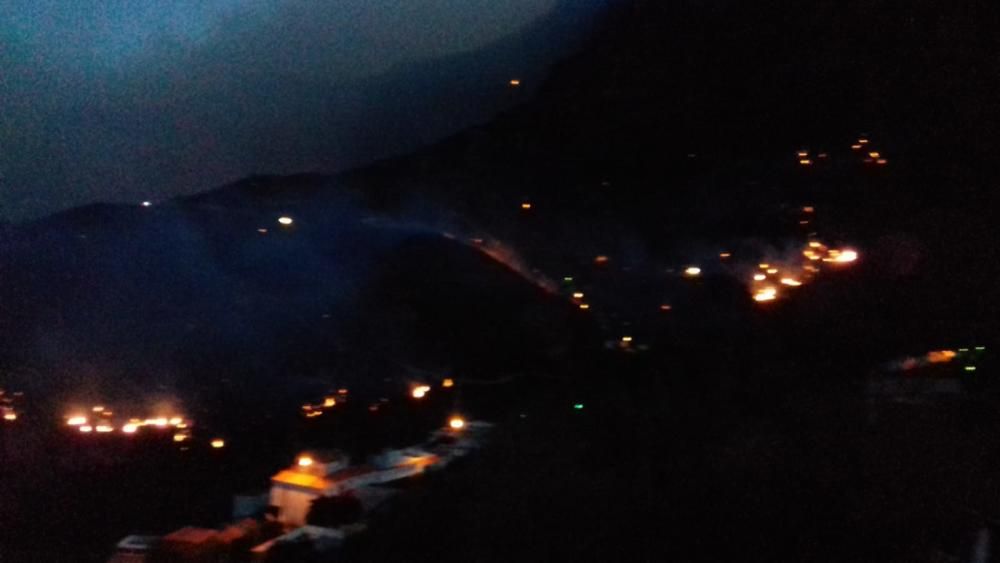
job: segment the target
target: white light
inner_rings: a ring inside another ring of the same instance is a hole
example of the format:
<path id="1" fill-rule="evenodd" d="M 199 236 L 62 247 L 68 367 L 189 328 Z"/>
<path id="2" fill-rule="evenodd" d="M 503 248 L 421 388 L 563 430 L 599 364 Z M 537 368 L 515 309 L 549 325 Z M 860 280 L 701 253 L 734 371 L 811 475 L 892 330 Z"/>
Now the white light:
<path id="1" fill-rule="evenodd" d="M 290 217 L 286 216 L 278 217 L 278 221 L 280 225 L 288 226 L 294 223 L 294 220 Z"/>
<path id="2" fill-rule="evenodd" d="M 696 276 L 700 275 L 701 271 L 700 267 L 694 266 L 689 266 L 684 271 L 685 275 L 690 276 Z"/>

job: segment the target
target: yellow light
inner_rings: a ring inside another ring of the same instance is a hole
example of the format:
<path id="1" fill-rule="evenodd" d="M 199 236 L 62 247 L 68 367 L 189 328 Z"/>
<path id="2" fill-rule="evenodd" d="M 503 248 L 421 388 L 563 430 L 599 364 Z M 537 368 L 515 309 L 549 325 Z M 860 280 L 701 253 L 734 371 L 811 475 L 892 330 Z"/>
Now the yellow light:
<path id="1" fill-rule="evenodd" d="M 95 430 L 99 433 L 108 433 L 113 432 L 114 428 L 114 427 L 109 425 L 105 425 L 101 424 L 103 425 L 96 425 Z"/>
<path id="2" fill-rule="evenodd" d="M 723 252 L 719 254 L 719 256 L 721 259 L 725 259 L 731 257 L 731 253 L 727 252 Z"/>
<path id="3" fill-rule="evenodd" d="M 511 79 L 509 82 L 510 86 L 516 87 L 520 85 L 521 83 L 519 79 Z"/>
<path id="4" fill-rule="evenodd" d="M 756 281 L 763 281 L 768 277 L 764 274 L 755 274 L 752 278 Z"/>
<path id="5" fill-rule="evenodd" d="M 858 257 L 858 253 L 853 250 L 845 250 L 833 256 L 833 261 L 840 263 L 847 263 L 855 261 Z"/>
<path id="6" fill-rule="evenodd" d="M 860 150 L 862 147 L 862 145 L 860 144 L 854 144 L 850 147 L 854 150 Z"/>
<path id="7" fill-rule="evenodd" d="M 581 299 L 586 295 L 582 292 L 574 292 L 571 296 L 575 299 Z"/>
<path id="8" fill-rule="evenodd" d="M 788 286 L 797 287 L 802 285 L 802 283 L 794 278 L 787 277 L 781 279 L 780 282 L 781 283 Z"/>
<path id="9" fill-rule="evenodd" d="M 82 433 L 88 433 L 92 432 L 93 428 L 89 425 L 83 425 L 79 427 L 79 431 Z"/>
<path id="10" fill-rule="evenodd" d="M 800 165 L 808 166 L 812 164 L 812 161 L 808 159 L 800 159 L 799 161 Z"/>
<path id="11" fill-rule="evenodd" d="M 772 287 L 769 287 L 758 290 L 754 295 L 754 299 L 759 302 L 775 300 L 777 296 L 777 292 L 776 288 Z"/>
<path id="12" fill-rule="evenodd" d="M 173 417 L 169 419 L 168 423 L 172 426 L 176 426 L 182 423 L 183 419 L 180 417 Z"/>
<path id="13" fill-rule="evenodd" d="M 428 386 L 424 385 L 419 385 L 421 386 L 414 387 L 411 393 L 411 396 L 416 399 L 420 399 L 424 397 L 432 389 Z"/>
<path id="14" fill-rule="evenodd" d="M 868 144 L 869 142 L 870 141 L 866 138 L 859 138 L 858 140 L 858 144 Z"/>
<path id="15" fill-rule="evenodd" d="M 176 433 L 178 434 L 174 434 L 173 439 L 174 442 L 181 442 L 186 441 L 189 437 L 187 434 L 183 433 Z M 213 443 L 213 448 L 214 446 L 214 441 Z"/>
<path id="16" fill-rule="evenodd" d="M 129 424 L 125 424 L 122 428 L 122 432 L 128 434 L 132 434 L 136 432 L 138 428 L 138 425 L 131 423 L 127 423 Z"/>
<path id="17" fill-rule="evenodd" d="M 876 151 L 873 151 L 868 153 L 869 157 L 873 158 L 878 158 L 880 157 L 880 153 Z"/>
<path id="18" fill-rule="evenodd" d="M 691 266 L 684 269 L 684 274 L 690 277 L 695 277 L 701 275 L 701 269 L 696 266 Z"/>
<path id="19" fill-rule="evenodd" d="M 324 400 L 323 406 L 326 407 L 332 407 L 336 405 L 336 399 L 333 397 L 326 397 Z"/>
<path id="20" fill-rule="evenodd" d="M 225 441 L 217 438 L 218 439 L 213 439 L 210 444 L 212 448 L 216 449 L 220 449 L 224 447 L 225 447 Z"/>
<path id="21" fill-rule="evenodd" d="M 590 306 L 590 305 L 586 303 L 582 303 L 579 305 L 579 309 L 584 310 L 589 310 Z"/>
<path id="22" fill-rule="evenodd" d="M 180 429 L 184 429 L 188 427 L 187 423 L 183 423 L 183 422 L 176 425 L 176 428 Z"/>
<path id="23" fill-rule="evenodd" d="M 623 336 L 621 339 L 622 342 L 627 343 L 632 342 L 633 338 L 634 337 L 628 336 Z"/>
<path id="24" fill-rule="evenodd" d="M 771 266 L 767 263 L 762 263 L 758 264 L 759 268 L 764 269 L 766 269 L 770 267 Z"/>
<path id="25" fill-rule="evenodd" d="M 297 465 L 301 467 L 308 467 L 313 465 L 314 461 L 311 457 L 304 455 L 297 458 Z"/>
<path id="26" fill-rule="evenodd" d="M 525 202 L 521 203 L 521 208 L 524 210 L 529 210 L 532 208 L 532 204 L 529 202 Z"/>
<path id="27" fill-rule="evenodd" d="M 92 408 L 92 412 L 99 413 L 105 410 L 103 406 L 95 406 Z"/>
<path id="28" fill-rule="evenodd" d="M 774 274 L 778 273 L 779 270 L 776 268 L 769 268 L 765 271 L 769 274 Z"/>
<path id="29" fill-rule="evenodd" d="M 17 414 L 12 412 L 8 412 L 3 415 L 3 419 L 6 421 L 16 421 L 17 419 Z"/>
<path id="30" fill-rule="evenodd" d="M 454 383 L 453 379 L 449 378 L 445 378 L 442 382 L 442 387 L 447 388 L 453 387 Z"/>
<path id="31" fill-rule="evenodd" d="M 454 430 L 461 430 L 466 424 L 463 418 L 458 416 L 452 416 L 449 421 L 449 427 Z"/>
<path id="32" fill-rule="evenodd" d="M 288 226 L 293 224 L 294 220 L 290 217 L 286 216 L 282 216 L 278 218 L 278 223 L 284 226 Z"/>
<path id="33" fill-rule="evenodd" d="M 160 418 L 151 419 L 147 420 L 147 423 L 162 428 L 167 426 L 169 422 L 167 418 L 160 417 Z"/>
<path id="34" fill-rule="evenodd" d="M 87 423 L 87 419 L 85 416 L 72 416 L 68 418 L 67 423 L 70 426 L 79 426 Z"/>
<path id="35" fill-rule="evenodd" d="M 823 245 L 819 242 L 815 241 L 812 241 L 808 243 L 809 247 L 814 248 L 818 248 L 822 246 Z"/>

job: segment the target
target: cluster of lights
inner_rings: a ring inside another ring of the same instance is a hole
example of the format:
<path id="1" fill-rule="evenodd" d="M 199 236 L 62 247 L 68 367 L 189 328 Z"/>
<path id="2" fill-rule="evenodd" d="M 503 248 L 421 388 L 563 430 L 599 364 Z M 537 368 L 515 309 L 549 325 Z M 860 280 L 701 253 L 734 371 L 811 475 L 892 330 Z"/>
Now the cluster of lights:
<path id="1" fill-rule="evenodd" d="M 80 413 L 75 413 L 67 416 L 65 422 L 67 426 L 76 428 L 81 433 L 88 433 L 95 432 L 104 434 L 113 432 L 117 429 L 113 422 L 113 411 L 101 405 L 96 405 L 91 408 L 92 415 L 87 415 Z M 132 418 L 120 426 L 120 430 L 123 434 L 130 435 L 136 434 L 142 427 L 151 427 L 159 429 L 173 428 L 181 430 L 189 428 L 189 422 L 179 416 L 162 416 L 144 419 Z"/>
<path id="2" fill-rule="evenodd" d="M 873 163 L 879 165 L 886 165 L 888 161 L 879 151 L 871 150 L 870 141 L 866 136 L 861 136 L 855 143 L 851 145 L 851 149 L 862 154 L 864 163 Z"/>
<path id="3" fill-rule="evenodd" d="M 303 404 L 302 409 L 303 413 L 306 418 L 313 418 L 321 416 L 327 410 L 335 407 L 339 404 L 347 401 L 348 389 L 342 388 L 337 390 L 336 394 L 331 394 L 323 397 L 322 402 L 315 404 Z"/>
<path id="4" fill-rule="evenodd" d="M 425 397 L 428 392 L 429 394 L 431 387 L 427 385 L 419 385 L 411 388 L 411 394 L 412 398 L 417 399 L 421 399 Z"/>

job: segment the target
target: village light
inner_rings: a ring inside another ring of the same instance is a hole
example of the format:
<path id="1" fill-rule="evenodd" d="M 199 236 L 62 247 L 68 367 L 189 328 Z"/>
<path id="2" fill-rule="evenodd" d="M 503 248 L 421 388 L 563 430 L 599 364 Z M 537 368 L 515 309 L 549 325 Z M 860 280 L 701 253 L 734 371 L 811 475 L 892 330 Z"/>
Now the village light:
<path id="1" fill-rule="evenodd" d="M 127 423 L 122 428 L 122 432 L 128 434 L 133 434 L 138 430 L 138 425 L 133 423 Z"/>
<path id="2" fill-rule="evenodd" d="M 313 465 L 314 461 L 310 456 L 304 455 L 297 458 L 297 465 L 300 467 L 308 467 Z"/>
<path id="3" fill-rule="evenodd" d="M 336 399 L 333 397 L 326 397 L 324 400 L 323 406 L 326 407 L 332 407 L 336 405 Z"/>
<path id="4" fill-rule="evenodd" d="M 291 217 L 287 216 L 282 216 L 278 218 L 278 223 L 284 226 L 288 226 L 293 225 L 294 221 Z"/>
<path id="5" fill-rule="evenodd" d="M 586 295 L 582 292 L 574 292 L 571 296 L 575 299 L 581 299 Z"/>
<path id="6" fill-rule="evenodd" d="M 701 275 L 701 269 L 696 266 L 689 266 L 684 270 L 684 274 L 690 277 L 695 277 Z"/>
<path id="7" fill-rule="evenodd" d="M 466 423 L 462 417 L 458 416 L 452 416 L 449 421 L 449 427 L 454 430 L 460 430 L 464 428 Z"/>
<path id="8" fill-rule="evenodd" d="M 16 421 L 17 417 L 16 413 L 10 412 L 3 414 L 3 419 L 6 421 Z"/>
<path id="9" fill-rule="evenodd" d="M 426 394 L 430 389 L 428 386 L 424 386 L 420 386 L 414 387 L 411 393 L 411 396 L 416 399 L 420 399 L 424 398 Z"/>
<path id="10" fill-rule="evenodd" d="M 225 441 L 217 438 L 218 439 L 213 439 L 210 444 L 212 448 L 216 449 L 220 449 L 224 447 L 225 445 Z"/>
<path id="11" fill-rule="evenodd" d="M 103 425 L 97 425 L 95 429 L 99 433 L 109 433 L 113 431 L 114 427 L 109 425 L 105 425 L 101 424 Z"/>
<path id="12" fill-rule="evenodd" d="M 843 263 L 847 263 L 855 261 L 858 257 L 858 253 L 853 250 L 844 250 L 835 256 L 833 259 L 834 262 Z"/>
<path id="13" fill-rule="evenodd" d="M 86 424 L 87 420 L 86 416 L 70 416 L 67 421 L 67 425 L 72 426 L 80 426 Z"/>
<path id="14" fill-rule="evenodd" d="M 185 441 L 190 437 L 186 434 L 184 433 L 178 433 L 173 436 L 173 441 L 176 442 L 181 442 Z"/>
<path id="15" fill-rule="evenodd" d="M 764 274 L 755 274 L 752 278 L 756 281 L 761 281 L 765 280 L 767 276 Z"/>
<path id="16" fill-rule="evenodd" d="M 442 382 L 442 387 L 446 388 L 450 388 L 454 386 L 454 380 L 451 378 L 445 378 Z"/>
<path id="17" fill-rule="evenodd" d="M 93 430 L 92 426 L 88 425 L 83 425 L 79 427 L 79 431 L 82 433 L 89 433 Z"/>
<path id="18" fill-rule="evenodd" d="M 512 79 L 508 82 L 510 86 L 515 87 L 520 86 L 521 82 L 519 79 Z"/>
<path id="19" fill-rule="evenodd" d="M 102 406 L 95 406 L 92 408 L 92 412 L 96 413 L 100 413 L 104 411 L 104 407 Z"/>
<path id="20" fill-rule="evenodd" d="M 180 417 L 171 417 L 168 422 L 172 426 L 176 426 L 180 425 L 183 421 L 184 420 Z"/>

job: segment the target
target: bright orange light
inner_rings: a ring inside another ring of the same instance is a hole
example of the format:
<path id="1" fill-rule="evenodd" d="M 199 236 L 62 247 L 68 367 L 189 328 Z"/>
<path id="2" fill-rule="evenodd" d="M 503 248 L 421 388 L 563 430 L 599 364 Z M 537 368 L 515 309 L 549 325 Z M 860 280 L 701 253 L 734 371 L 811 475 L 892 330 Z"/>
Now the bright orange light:
<path id="1" fill-rule="evenodd" d="M 797 287 L 802 285 L 802 283 L 794 278 L 786 277 L 780 280 L 780 284 L 781 283 L 788 286 Z"/>
<path id="2" fill-rule="evenodd" d="M 756 281 L 761 281 L 765 280 L 767 276 L 764 274 L 755 274 L 752 278 Z"/>
<path id="3" fill-rule="evenodd" d="M 67 425 L 72 426 L 79 426 L 87 423 L 87 419 L 85 416 L 70 416 L 67 421 Z"/>
<path id="4" fill-rule="evenodd" d="M 445 378 L 442 382 L 442 387 L 447 388 L 453 387 L 454 383 L 453 379 L 449 378 Z"/>
<path id="5" fill-rule="evenodd" d="M 6 421 L 16 421 L 18 417 L 17 418 L 17 414 L 12 412 L 8 412 L 3 415 L 3 419 Z"/>
<path id="6" fill-rule="evenodd" d="M 688 266 L 684 271 L 685 276 L 694 277 L 701 275 L 701 269 L 696 266 Z"/>
<path id="7" fill-rule="evenodd" d="M 939 351 L 932 351 L 928 353 L 926 357 L 928 362 L 933 363 L 943 363 L 951 361 L 956 356 L 956 352 L 951 350 L 941 350 Z"/>
<path id="8" fill-rule="evenodd" d="M 282 216 L 277 219 L 278 223 L 284 226 L 288 226 L 292 225 L 295 221 L 290 217 L 286 216 Z"/>
<path id="9" fill-rule="evenodd" d="M 133 434 L 138 430 L 138 425 L 131 423 L 127 423 L 122 428 L 122 432 L 128 434 Z"/>
<path id="10" fill-rule="evenodd" d="M 323 406 L 326 407 L 332 407 L 336 405 L 336 399 L 333 397 L 326 397 L 324 400 Z"/>
<path id="11" fill-rule="evenodd" d="M 880 153 L 876 151 L 873 151 L 868 153 L 869 157 L 873 158 L 878 158 L 880 157 Z"/>
<path id="12" fill-rule="evenodd" d="M 186 441 L 189 437 L 187 434 L 183 433 L 176 433 L 173 437 L 173 441 L 176 442 L 181 442 Z"/>
<path id="13" fill-rule="evenodd" d="M 224 447 L 225 447 L 225 441 L 217 438 L 218 439 L 213 439 L 210 443 L 211 447 L 215 449 L 220 449 Z"/>
<path id="14" fill-rule="evenodd" d="M 817 248 L 822 247 L 821 243 L 817 241 L 812 241 L 808 243 L 808 246 L 812 248 Z"/>
<path id="15" fill-rule="evenodd" d="M 758 264 L 759 268 L 764 269 L 766 269 L 770 267 L 771 266 L 767 263 L 762 263 Z"/>
<path id="16" fill-rule="evenodd" d="M 521 208 L 524 210 L 529 210 L 532 208 L 532 204 L 529 202 L 522 202 L 521 204 Z"/>
<path id="17" fill-rule="evenodd" d="M 419 399 L 424 398 L 427 393 L 431 390 L 430 386 L 422 385 L 413 388 L 411 394 L 412 398 Z"/>
<path id="18" fill-rule="evenodd" d="M 731 257 L 731 253 L 727 252 L 723 252 L 719 254 L 719 257 L 722 259 L 727 259 L 727 258 Z"/>
<path id="19" fill-rule="evenodd" d="M 89 425 L 83 425 L 79 427 L 79 431 L 82 433 L 88 433 L 92 432 L 93 428 Z"/>
<path id="20" fill-rule="evenodd" d="M 628 343 L 632 342 L 633 338 L 634 337 L 628 336 L 623 336 L 620 340 L 624 343 Z"/>
<path id="21" fill-rule="evenodd" d="M 180 417 L 173 417 L 168 420 L 168 423 L 172 426 L 176 426 L 182 423 L 183 419 Z"/>
<path id="22" fill-rule="evenodd" d="M 801 210 L 806 213 L 813 213 L 814 211 L 814 207 L 810 206 L 806 206 Z"/>
<path id="23" fill-rule="evenodd" d="M 458 416 L 452 416 L 449 421 L 449 427 L 454 430 L 460 430 L 465 427 L 465 421 L 462 417 Z"/>
<path id="24" fill-rule="evenodd" d="M 833 257 L 833 262 L 844 263 L 854 262 L 858 257 L 858 253 L 853 250 L 843 250 Z"/>
<path id="25" fill-rule="evenodd" d="M 298 456 L 297 463 L 298 467 L 308 467 L 313 465 L 314 461 L 311 457 L 306 455 Z"/>
<path id="26" fill-rule="evenodd" d="M 97 425 L 95 428 L 96 432 L 101 433 L 108 433 L 113 432 L 114 428 L 113 426 L 109 425 L 105 425 L 101 424 L 103 425 Z"/>
<path id="27" fill-rule="evenodd" d="M 755 301 L 762 302 L 775 300 L 777 296 L 777 290 L 774 288 L 765 288 L 756 292 L 753 297 Z"/>
<path id="28" fill-rule="evenodd" d="M 509 85 L 515 87 L 519 86 L 521 83 L 519 79 L 512 79 L 509 81 Z"/>
<path id="29" fill-rule="evenodd" d="M 585 294 L 582 292 L 574 292 L 571 296 L 575 299 L 580 299 L 584 298 Z"/>

